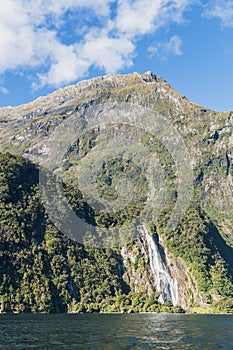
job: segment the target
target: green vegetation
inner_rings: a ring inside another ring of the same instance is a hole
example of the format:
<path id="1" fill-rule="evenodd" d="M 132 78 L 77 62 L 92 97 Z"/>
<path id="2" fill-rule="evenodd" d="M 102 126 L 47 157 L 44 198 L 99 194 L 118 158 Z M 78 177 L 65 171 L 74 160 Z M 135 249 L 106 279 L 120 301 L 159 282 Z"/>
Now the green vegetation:
<path id="1" fill-rule="evenodd" d="M 184 219 L 177 229 L 171 232 L 167 232 L 165 229 L 166 225 L 166 216 L 164 216 L 157 227 L 157 232 L 166 238 L 168 250 L 178 257 L 181 257 L 186 262 L 191 269 L 193 275 L 197 280 L 199 289 L 204 292 L 210 303 L 213 302 L 211 295 L 216 295 L 220 297 L 233 297 L 233 249 L 227 245 L 209 218 L 204 215 L 199 208 L 191 207 L 186 214 Z"/>
<path id="2" fill-rule="evenodd" d="M 117 113 L 124 100 L 129 104 L 129 112 L 133 104 L 151 109 L 155 122 L 158 115 L 164 117 L 171 127 L 178 131 L 190 154 L 194 172 L 194 188 L 192 202 L 181 223 L 173 232 L 166 232 L 166 226 L 179 195 L 179 182 L 177 165 L 166 146 L 166 136 L 163 140 L 129 125 L 112 125 L 106 129 L 96 128 L 83 134 L 69 146 L 57 173 L 61 170 L 65 194 L 70 205 L 79 217 L 96 228 L 97 240 L 111 229 L 119 230 L 118 240 L 131 234 L 129 224 L 143 212 L 146 224 L 153 235 L 158 235 L 171 256 L 172 264 L 182 260 L 181 266 L 187 279 L 181 282 L 185 283 L 191 274 L 190 286 L 183 285 L 192 312 L 233 312 L 233 243 L 232 227 L 233 207 L 231 186 L 233 173 L 232 152 L 230 148 L 230 138 L 232 134 L 232 113 L 217 113 L 191 103 L 158 77 L 153 81 L 148 81 L 148 76 L 135 74 L 109 80 L 98 78 L 89 89 L 81 88 L 75 97 L 67 89 L 62 107 L 53 100 L 55 95 L 59 101 L 63 90 L 34 104 L 13 109 L 1 110 L 6 121 L 0 140 L 1 152 L 11 152 L 0 156 L 0 310 L 22 312 L 162 312 L 179 312 L 183 310 L 168 303 L 161 305 L 158 301 L 158 294 L 152 289 L 148 255 L 143 240 L 130 243 L 126 246 L 127 255 L 124 261 L 118 249 L 90 249 L 63 236 L 52 223 L 46 213 L 39 191 L 38 167 L 22 158 L 10 154 L 26 154 L 29 158 L 41 160 L 51 145 L 52 133 L 61 123 L 72 115 L 80 119 L 82 125 L 89 122 L 89 107 L 101 106 L 106 114 L 111 109 Z M 101 199 L 112 202 L 119 200 L 118 196 L 119 182 L 129 179 L 133 190 L 128 191 L 123 187 L 123 200 L 130 194 L 130 201 L 118 211 L 107 212 L 103 206 L 93 207 L 85 201 L 82 192 L 78 187 L 77 174 L 78 167 L 82 161 L 81 171 L 89 168 L 86 162 L 91 151 L 97 164 L 96 188 Z M 164 176 L 162 186 L 154 190 L 165 195 L 162 213 L 160 213 L 160 203 L 154 201 L 153 207 L 144 212 L 151 188 L 142 166 L 144 155 L 139 149 L 124 150 L 117 142 L 123 136 L 130 146 L 137 140 L 149 152 L 153 153 Z M 104 154 L 109 155 L 104 162 L 94 147 L 104 145 L 106 140 L 115 140 L 114 146 Z M 56 177 L 50 174 L 49 180 L 54 184 Z M 58 219 L 63 220 L 62 207 Z M 175 270 L 180 266 L 169 265 Z M 106 111 L 104 105 L 107 101 Z"/>
<path id="3" fill-rule="evenodd" d="M 146 296 L 141 293 L 135 294 L 131 293 L 127 295 L 122 294 L 114 297 L 108 297 L 97 303 L 90 302 L 88 303 L 82 302 L 71 305 L 69 312 L 103 312 L 107 313 L 112 312 L 125 312 L 129 313 L 148 312 L 153 312 L 157 313 L 161 312 L 178 313 L 184 313 L 184 311 L 181 307 L 172 305 L 171 302 L 167 302 L 163 305 L 157 301 L 159 295 L 150 296 Z"/>
<path id="4" fill-rule="evenodd" d="M 169 302 L 162 305 L 158 302 L 158 295 L 148 296 L 141 293 L 133 293 L 123 277 L 124 269 L 119 251 L 108 249 L 89 249 L 64 237 L 53 225 L 49 220 L 42 205 L 38 188 L 38 168 L 30 162 L 20 157 L 5 154 L 0 156 L 0 267 L 0 295 L 1 311 L 30 312 L 136 312 L 182 312 L 181 308 L 172 306 Z M 210 220 L 201 213 L 200 209 L 191 208 L 177 230 L 168 234 L 164 229 L 166 222 L 166 215 L 157 223 L 156 231 L 166 239 L 168 249 L 176 256 L 182 257 L 191 268 L 200 289 L 204 291 L 209 300 L 213 305 L 213 311 L 232 312 L 233 289 L 232 276 L 232 249 L 228 247 Z M 81 205 L 83 199 L 71 188 L 67 187 L 66 192 L 71 204 L 75 207 L 80 216 L 86 214 L 86 207 Z M 141 257 L 137 255 L 133 267 L 135 271 L 139 268 L 143 268 Z M 213 294 L 217 295 L 221 298 L 218 303 L 211 299 Z M 90 213 L 96 222 L 95 213 Z M 117 162 L 110 166 L 120 166 Z"/>
<path id="5" fill-rule="evenodd" d="M 123 273 L 122 259 L 119 252 L 108 249 L 87 249 L 63 236 L 53 225 L 49 220 L 40 199 L 38 184 L 38 168 L 30 162 L 22 158 L 8 154 L 0 154 L 0 161 L 0 283 L 0 306 L 2 312 L 64 312 L 68 311 L 83 312 L 108 312 L 112 311 L 127 312 L 152 311 L 158 312 L 165 311 L 174 312 L 183 311 L 178 307 L 174 307 L 168 303 L 164 305 L 159 304 L 156 297 L 149 297 L 132 293 L 129 287 L 122 277 Z M 70 200 L 77 204 L 73 196 Z"/>

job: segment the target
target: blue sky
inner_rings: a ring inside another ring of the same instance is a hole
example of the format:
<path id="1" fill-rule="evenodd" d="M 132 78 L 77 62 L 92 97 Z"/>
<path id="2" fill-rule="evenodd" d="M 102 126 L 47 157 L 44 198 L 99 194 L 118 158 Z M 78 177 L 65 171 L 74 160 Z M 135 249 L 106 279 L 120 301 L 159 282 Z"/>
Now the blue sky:
<path id="1" fill-rule="evenodd" d="M 0 0 L 0 106 L 17 105 L 31 101 L 41 95 L 45 95 L 60 87 L 99 75 L 110 73 L 128 73 L 136 71 L 143 73 L 150 70 L 166 79 L 174 88 L 194 102 L 218 111 L 233 110 L 233 1 L 223 0 L 117 0 Z"/>

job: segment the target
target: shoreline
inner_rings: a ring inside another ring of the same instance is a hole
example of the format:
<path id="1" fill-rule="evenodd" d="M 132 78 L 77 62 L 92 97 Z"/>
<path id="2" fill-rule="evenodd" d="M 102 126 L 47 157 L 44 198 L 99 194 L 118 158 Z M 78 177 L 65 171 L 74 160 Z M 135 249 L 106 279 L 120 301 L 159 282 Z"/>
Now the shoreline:
<path id="1" fill-rule="evenodd" d="M 125 315 L 135 314 L 138 315 L 147 315 L 145 314 L 152 315 L 160 315 L 158 314 L 167 315 L 233 315 L 233 312 L 228 312 L 230 313 L 224 312 L 194 312 L 186 311 L 182 313 L 174 312 L 122 312 L 78 312 L 74 311 L 60 312 L 28 312 L 12 311 L 8 311 L 10 312 L 4 311 L 5 312 L 0 311 L 0 315 L 19 315 L 23 314 L 28 315 L 50 315 L 65 314 L 69 315 L 74 314 L 82 314 L 82 315 L 86 314 L 90 314 L 115 315 L 120 315 L 118 314 Z"/>

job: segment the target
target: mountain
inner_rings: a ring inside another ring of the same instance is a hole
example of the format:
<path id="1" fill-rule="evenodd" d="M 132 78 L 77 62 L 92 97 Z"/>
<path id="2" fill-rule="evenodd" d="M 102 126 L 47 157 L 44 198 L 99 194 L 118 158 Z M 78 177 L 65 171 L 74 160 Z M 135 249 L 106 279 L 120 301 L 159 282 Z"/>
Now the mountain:
<path id="1" fill-rule="evenodd" d="M 0 175 L 1 283 L 1 311 L 16 311 L 53 312 L 60 311 L 162 311 L 203 310 L 233 312 L 233 234 L 232 230 L 233 208 L 233 112 L 218 113 L 195 104 L 177 92 L 165 81 L 151 72 L 143 74 L 111 75 L 96 78 L 66 87 L 26 105 L 0 108 L 0 142 L 1 160 Z"/>

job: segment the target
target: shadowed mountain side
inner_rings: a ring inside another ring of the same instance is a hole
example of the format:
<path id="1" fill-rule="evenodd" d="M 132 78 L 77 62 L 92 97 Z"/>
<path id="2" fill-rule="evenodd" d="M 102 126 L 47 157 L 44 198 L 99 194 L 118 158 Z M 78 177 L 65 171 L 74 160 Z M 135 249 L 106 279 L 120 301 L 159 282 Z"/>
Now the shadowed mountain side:
<path id="1" fill-rule="evenodd" d="M 144 74 L 110 75 L 96 78 L 66 87 L 23 106 L 0 108 L 0 231 L 0 259 L 2 268 L 0 272 L 0 302 L 2 311 L 76 311 L 80 312 L 105 311 L 180 311 L 160 295 L 164 292 L 156 279 L 158 264 L 167 278 L 169 289 L 177 280 L 178 304 L 189 310 L 196 306 L 208 307 L 212 310 L 231 312 L 233 308 L 233 230 L 233 195 L 233 112 L 218 113 L 193 103 L 177 92 L 165 81 L 150 71 Z M 44 183 L 48 201 L 41 197 L 43 184 L 37 173 L 42 174 L 42 167 L 50 174 Z M 138 221 L 147 227 L 147 238 L 139 237 L 136 228 Z M 94 229 L 79 233 L 80 225 L 73 225 L 73 218 L 80 218 L 84 231 L 88 224 Z M 76 242 L 68 238 L 83 237 L 84 232 L 86 241 Z M 116 232 L 115 239 L 107 234 L 111 232 Z M 71 235 L 66 233 L 67 224 L 71 230 Z M 156 234 L 158 239 L 149 239 Z M 53 210 L 57 214 L 54 221 Z"/>

